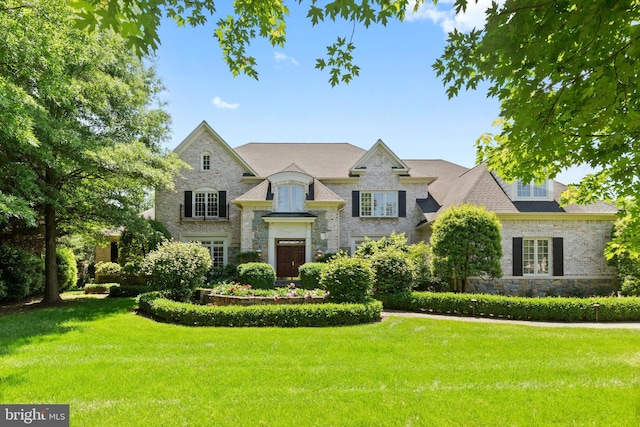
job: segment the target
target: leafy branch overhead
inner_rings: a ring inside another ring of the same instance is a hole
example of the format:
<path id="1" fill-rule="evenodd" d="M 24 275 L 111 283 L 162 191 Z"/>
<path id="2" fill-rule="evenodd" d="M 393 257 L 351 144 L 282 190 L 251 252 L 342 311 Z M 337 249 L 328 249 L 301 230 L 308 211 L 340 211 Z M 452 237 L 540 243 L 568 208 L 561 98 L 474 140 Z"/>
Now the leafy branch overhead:
<path id="1" fill-rule="evenodd" d="M 215 2 L 210 0 L 67 0 L 68 5 L 75 11 L 76 26 L 90 30 L 110 28 L 121 34 L 139 56 L 150 54 L 158 48 L 160 41 L 158 30 L 163 15 L 172 19 L 180 26 L 198 26 L 217 19 L 213 34 L 219 44 L 225 62 L 234 76 L 242 74 L 258 79 L 257 60 L 248 52 L 251 41 L 257 38 L 265 39 L 274 47 L 284 47 L 286 40 L 286 20 L 289 15 L 289 9 L 282 0 L 236 0 L 233 4 L 233 13 L 217 18 Z M 385 25 L 391 20 L 402 20 L 409 2 L 405 0 L 337 0 L 322 4 L 315 0 L 311 0 L 308 6 L 307 17 L 315 27 L 326 20 L 342 20 L 354 23 L 354 30 L 358 24 L 367 27 L 373 24 Z M 338 36 L 335 42 L 327 47 L 326 55 L 316 60 L 316 68 L 321 70 L 328 69 L 330 76 L 329 81 L 332 86 L 349 82 L 359 75 L 359 67 L 354 64 L 354 53 L 353 32 L 348 36 Z M 298 4 L 302 5 L 302 0 L 297 0 Z M 416 7 L 423 2 L 418 0 Z"/>

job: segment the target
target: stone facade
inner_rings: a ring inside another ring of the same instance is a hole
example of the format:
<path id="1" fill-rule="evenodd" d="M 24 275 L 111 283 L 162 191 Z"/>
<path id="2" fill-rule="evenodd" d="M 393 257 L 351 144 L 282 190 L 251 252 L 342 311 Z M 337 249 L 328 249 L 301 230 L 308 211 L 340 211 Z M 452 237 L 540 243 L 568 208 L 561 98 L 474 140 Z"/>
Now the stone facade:
<path id="1" fill-rule="evenodd" d="M 364 237 L 377 238 L 395 233 L 405 233 L 409 243 L 428 241 L 431 233 L 429 224 L 440 211 L 427 211 L 430 207 L 445 208 L 441 205 L 483 201 L 495 203 L 500 209 L 494 209 L 502 224 L 503 278 L 488 281 L 473 277 L 468 282 L 468 291 L 520 295 L 545 295 L 607 293 L 615 288 L 615 270 L 607 264 L 602 252 L 611 236 L 613 214 L 601 211 L 538 213 L 519 210 L 509 199 L 512 188 L 488 173 L 475 168 L 470 170 L 440 161 L 433 161 L 415 172 L 399 159 L 380 141 L 360 154 L 351 146 L 344 154 L 350 154 L 350 163 L 341 169 L 335 168 L 326 173 L 317 168 L 314 177 L 306 172 L 317 165 L 302 153 L 305 144 L 295 145 L 296 152 L 284 144 L 273 144 L 280 158 L 286 159 L 287 164 L 268 161 L 270 151 L 234 151 L 204 122 L 174 150 L 191 168 L 182 171 L 173 190 L 159 190 L 156 194 L 156 219 L 165 225 L 176 240 L 213 240 L 224 245 L 224 263 L 235 262 L 235 253 L 260 250 L 262 259 L 275 266 L 279 245 L 291 244 L 304 247 L 304 262 L 311 262 L 318 254 L 352 250 Z M 563 239 L 563 272 L 561 276 L 514 276 L 513 238 Z M 226 215 L 220 217 L 190 218 L 185 215 L 187 192 L 224 192 L 226 199 Z M 353 200 L 363 192 L 385 192 L 397 195 L 397 214 L 389 216 L 361 217 L 356 205 L 361 199 Z M 278 212 L 278 188 L 298 185 L 305 192 L 302 212 Z M 339 154 L 321 163 L 330 169 L 340 160 Z M 430 186 L 435 180 L 438 188 L 431 195 Z M 411 161 L 412 168 L 420 165 L 419 161 Z M 251 162 L 240 157 L 238 152 L 242 152 Z M 486 185 L 494 186 L 490 192 L 485 191 Z M 202 167 L 205 154 L 208 167 Z M 307 166 L 301 168 L 296 161 Z"/>

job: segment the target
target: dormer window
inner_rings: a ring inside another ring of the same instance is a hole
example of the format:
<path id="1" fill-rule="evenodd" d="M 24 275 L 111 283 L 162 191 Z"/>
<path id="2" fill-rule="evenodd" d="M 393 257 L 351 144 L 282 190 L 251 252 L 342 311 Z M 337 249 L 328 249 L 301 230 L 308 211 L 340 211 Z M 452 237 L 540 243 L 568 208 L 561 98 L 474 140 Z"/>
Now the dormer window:
<path id="1" fill-rule="evenodd" d="M 282 212 L 302 212 L 304 209 L 304 187 L 300 185 L 280 185 L 277 189 L 277 211 Z"/>
<path id="2" fill-rule="evenodd" d="M 534 181 L 529 182 L 525 183 L 520 180 L 516 181 L 516 199 L 522 200 L 533 199 L 538 199 L 548 200 L 552 192 L 550 181 L 544 181 L 543 183 L 539 184 Z"/>
<path id="3" fill-rule="evenodd" d="M 211 157 L 210 153 L 206 152 L 202 154 L 201 165 L 201 167 L 203 171 L 207 171 L 211 169 Z"/>

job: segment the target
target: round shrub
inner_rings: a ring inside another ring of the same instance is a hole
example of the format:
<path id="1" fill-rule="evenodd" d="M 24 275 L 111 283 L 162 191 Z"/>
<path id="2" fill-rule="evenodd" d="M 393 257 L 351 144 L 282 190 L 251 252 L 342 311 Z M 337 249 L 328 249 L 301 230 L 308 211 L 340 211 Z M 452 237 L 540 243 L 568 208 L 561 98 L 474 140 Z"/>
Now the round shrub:
<path id="1" fill-rule="evenodd" d="M 406 253 L 396 249 L 391 249 L 384 252 L 375 253 L 370 259 L 375 276 L 374 292 L 378 294 L 393 294 L 411 291 L 414 279 L 414 267 L 413 263 L 408 257 Z"/>
<path id="2" fill-rule="evenodd" d="M 237 266 L 238 281 L 243 284 L 248 284 L 257 289 L 273 289 L 275 286 L 275 282 L 276 278 L 275 271 L 270 264 L 258 262 L 251 262 L 249 263 L 241 264 Z"/>
<path id="3" fill-rule="evenodd" d="M 99 262 L 95 264 L 95 279 L 96 283 L 104 283 L 119 282 L 121 277 L 122 272 L 122 268 L 119 264 L 111 262 Z"/>
<path id="4" fill-rule="evenodd" d="M 75 288 L 77 284 L 77 263 L 73 251 L 68 248 L 57 248 L 56 253 L 57 272 L 59 291 L 69 290 Z"/>
<path id="5" fill-rule="evenodd" d="M 305 263 L 299 267 L 299 271 L 301 282 L 301 287 L 305 289 L 314 289 L 320 287 L 320 280 L 321 274 L 324 268 L 327 264 L 324 262 L 313 262 L 309 263 Z"/>
<path id="6" fill-rule="evenodd" d="M 143 260 L 141 270 L 147 277 L 147 284 L 154 290 L 161 291 L 169 298 L 176 301 L 189 301 L 197 287 L 202 287 L 206 274 L 212 266 L 209 250 L 196 242 L 187 243 L 172 241 L 168 241 L 159 245 L 157 249 L 149 253 Z"/>
<path id="7" fill-rule="evenodd" d="M 5 283 L 0 288 L 0 300 L 12 301 L 16 301 L 35 294 L 42 292 L 44 288 L 44 261 L 39 257 L 19 248 L 6 245 L 0 246 L 0 283 Z"/>
<path id="8" fill-rule="evenodd" d="M 364 302 L 370 296 L 374 280 L 374 274 L 369 262 L 366 259 L 357 257 L 350 257 L 344 254 L 339 254 L 331 261 L 325 267 L 321 274 L 320 287 L 329 291 L 329 300 L 335 302 L 360 303 Z"/>

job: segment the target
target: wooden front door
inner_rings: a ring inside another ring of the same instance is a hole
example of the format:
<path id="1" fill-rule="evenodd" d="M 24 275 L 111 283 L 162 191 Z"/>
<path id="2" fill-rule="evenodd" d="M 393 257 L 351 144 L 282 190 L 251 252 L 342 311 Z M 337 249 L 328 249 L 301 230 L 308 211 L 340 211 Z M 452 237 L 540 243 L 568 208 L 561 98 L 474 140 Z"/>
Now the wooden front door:
<path id="1" fill-rule="evenodd" d="M 276 275 L 279 277 L 299 277 L 299 266 L 305 263 L 305 249 L 304 240 L 283 240 L 277 242 L 276 257 Z"/>

